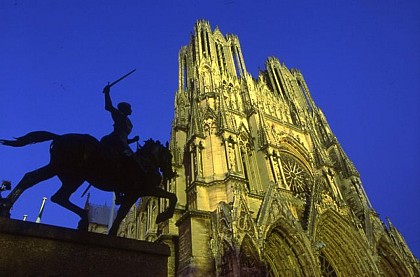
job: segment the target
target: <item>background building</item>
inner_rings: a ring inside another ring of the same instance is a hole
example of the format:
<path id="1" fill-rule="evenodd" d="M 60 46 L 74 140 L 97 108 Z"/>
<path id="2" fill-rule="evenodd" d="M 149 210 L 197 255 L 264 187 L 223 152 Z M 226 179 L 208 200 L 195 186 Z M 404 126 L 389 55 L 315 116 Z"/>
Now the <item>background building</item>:
<path id="1" fill-rule="evenodd" d="M 182 47 L 179 52 L 179 81 L 175 99 L 175 109 L 170 146 L 174 157 L 173 162 L 178 175 L 168 186 L 168 190 L 177 194 L 178 202 L 175 217 L 158 226 L 154 222 L 157 214 L 166 207 L 165 201 L 153 198 L 143 198 L 133 216 L 125 221 L 133 229 L 128 237 L 168 243 L 173 251 L 169 271 L 171 275 L 190 276 L 420 276 L 419 262 L 413 255 L 401 235 L 389 220 L 385 225 L 376 214 L 363 188 L 359 173 L 347 156 L 334 135 L 322 111 L 314 102 L 301 72 L 296 69 L 289 69 L 275 57 L 269 57 L 256 79 L 247 72 L 238 37 L 234 35 L 223 35 L 219 29 L 212 30 L 208 22 L 201 20 L 196 23 L 189 45 Z"/>

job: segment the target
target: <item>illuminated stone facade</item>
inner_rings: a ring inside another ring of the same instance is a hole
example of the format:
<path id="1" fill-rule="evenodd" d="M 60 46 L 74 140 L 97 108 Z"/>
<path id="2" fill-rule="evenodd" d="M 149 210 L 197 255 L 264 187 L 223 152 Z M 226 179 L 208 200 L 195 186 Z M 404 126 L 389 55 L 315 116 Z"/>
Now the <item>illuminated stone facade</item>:
<path id="1" fill-rule="evenodd" d="M 179 50 L 179 82 L 175 97 L 175 109 L 170 145 L 174 157 L 173 165 L 179 175 L 166 188 L 176 193 L 178 200 L 176 215 L 170 220 L 157 226 L 154 221 L 159 211 L 165 208 L 166 202 L 153 198 L 144 198 L 136 211 L 135 222 L 128 223 L 134 231 L 130 237 L 168 243 L 172 251 L 169 268 L 170 276 L 419 276 L 419 263 L 407 246 L 403 238 L 390 222 L 384 224 L 373 209 L 363 188 L 358 172 L 341 147 L 320 108 L 314 102 L 301 72 L 296 69 L 289 69 L 275 57 L 269 57 L 256 79 L 247 72 L 238 37 L 234 35 L 223 35 L 219 29 L 212 30 L 208 22 L 201 20 L 195 24 L 190 43 Z"/>

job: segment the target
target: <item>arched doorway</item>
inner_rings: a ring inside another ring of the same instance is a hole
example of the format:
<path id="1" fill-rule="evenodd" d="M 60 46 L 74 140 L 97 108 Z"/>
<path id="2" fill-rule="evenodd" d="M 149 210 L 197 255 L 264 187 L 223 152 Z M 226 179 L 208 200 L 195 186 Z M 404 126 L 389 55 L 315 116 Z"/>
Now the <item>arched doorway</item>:
<path id="1" fill-rule="evenodd" d="M 292 225 L 287 223 L 285 220 L 282 220 L 275 225 L 268 234 L 265 241 L 263 251 L 263 255 L 267 265 L 267 276 L 320 276 L 318 264 L 315 260 L 312 251 L 309 241 L 301 229 L 301 231 L 295 230 Z"/>
<path id="2" fill-rule="evenodd" d="M 342 216 L 335 211 L 329 210 L 320 216 L 316 226 L 315 243 L 318 247 L 319 257 L 320 263 L 324 272 L 330 272 L 328 276 L 376 276 L 379 272 L 371 255 L 367 243 L 360 234 L 358 229 L 352 224 L 347 221 L 346 217 Z"/>

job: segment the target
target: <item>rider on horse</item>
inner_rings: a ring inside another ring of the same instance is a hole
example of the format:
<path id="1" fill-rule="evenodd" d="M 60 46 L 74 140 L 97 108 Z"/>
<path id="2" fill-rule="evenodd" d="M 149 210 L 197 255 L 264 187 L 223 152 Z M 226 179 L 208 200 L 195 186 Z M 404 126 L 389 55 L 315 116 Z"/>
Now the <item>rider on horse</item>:
<path id="1" fill-rule="evenodd" d="M 102 90 L 105 95 L 105 109 L 110 112 L 114 123 L 112 132 L 101 139 L 101 142 L 109 149 L 112 151 L 117 160 L 124 162 L 124 161 L 135 162 L 141 167 L 140 163 L 138 163 L 134 156 L 133 157 L 134 153 L 129 146 L 129 144 L 139 141 L 139 137 L 135 136 L 134 138 L 130 139 L 128 137 L 132 130 L 133 126 L 128 116 L 132 114 L 131 104 L 124 102 L 119 103 L 116 108 L 113 106 L 110 95 L 110 86 L 108 85 Z M 123 195 L 122 193 L 116 192 L 116 201 L 117 205 L 120 202 Z"/>

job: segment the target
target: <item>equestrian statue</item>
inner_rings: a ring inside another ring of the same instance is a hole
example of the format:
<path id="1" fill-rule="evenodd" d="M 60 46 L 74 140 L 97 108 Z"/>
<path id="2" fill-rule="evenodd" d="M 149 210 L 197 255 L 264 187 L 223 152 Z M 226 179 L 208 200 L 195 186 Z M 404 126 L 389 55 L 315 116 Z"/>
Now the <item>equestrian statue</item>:
<path id="1" fill-rule="evenodd" d="M 130 209 L 140 197 L 149 196 L 169 199 L 169 207 L 157 216 L 156 223 L 162 222 L 172 217 L 174 212 L 177 199 L 176 195 L 161 188 L 177 174 L 172 169 L 172 156 L 167 142 L 165 147 L 160 142 L 149 139 L 141 146 L 137 143 L 138 147 L 134 153 L 128 145 L 133 142 L 138 142 L 139 137 L 127 138 L 133 126 L 128 116 L 132 113 L 130 104 L 123 102 L 118 104 L 116 109 L 112 104 L 110 93 L 111 87 L 135 71 L 133 70 L 116 81 L 106 86 L 103 90 L 105 97 L 105 109 L 110 112 L 114 123 L 112 132 L 104 137 L 99 141 L 91 135 L 83 134 L 69 134 L 59 135 L 45 131 L 34 131 L 13 140 L 0 139 L 0 144 L 13 147 L 22 147 L 30 144 L 51 141 L 50 150 L 50 161 L 47 165 L 25 174 L 24 176 L 6 198 L 0 198 L 0 216 L 10 217 L 10 209 L 24 191 L 41 182 L 57 176 L 62 184 L 58 191 L 51 197 L 52 201 L 77 214 L 80 218 L 77 229 L 88 230 L 88 211 L 72 203 L 69 197 L 85 182 L 101 190 L 114 192 L 116 196 L 115 203 L 120 207 L 108 235 L 116 235 L 120 224 Z"/>

